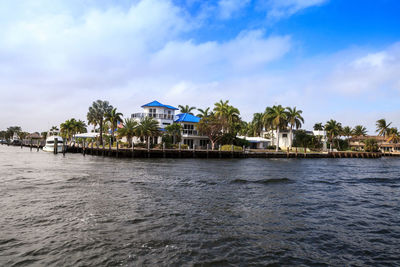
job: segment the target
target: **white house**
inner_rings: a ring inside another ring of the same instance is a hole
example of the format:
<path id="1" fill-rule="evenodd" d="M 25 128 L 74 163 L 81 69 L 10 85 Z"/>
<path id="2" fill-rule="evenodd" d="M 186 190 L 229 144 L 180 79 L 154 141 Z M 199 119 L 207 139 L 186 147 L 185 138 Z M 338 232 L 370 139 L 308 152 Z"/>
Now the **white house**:
<path id="1" fill-rule="evenodd" d="M 261 137 L 251 137 L 241 136 L 237 136 L 238 138 L 247 140 L 250 144 L 250 149 L 265 149 L 269 146 L 270 146 L 272 142 L 271 139 L 269 139 Z"/>
<path id="2" fill-rule="evenodd" d="M 180 124 L 182 127 L 182 133 L 181 144 L 185 144 L 189 146 L 189 148 L 193 148 L 194 145 L 197 148 L 206 148 L 209 143 L 209 138 L 206 136 L 201 136 L 197 130 L 196 125 L 200 122 L 201 118 L 198 117 L 188 113 L 177 114 L 175 121 L 173 122 Z"/>
<path id="3" fill-rule="evenodd" d="M 153 101 L 142 106 L 143 110 L 142 112 L 132 114 L 131 117 L 139 122 L 142 119 L 146 117 L 151 117 L 155 119 L 159 124 L 161 131 L 163 131 L 165 127 L 174 123 L 175 115 L 175 111 L 179 109 L 169 105 L 164 105 L 157 101 Z M 152 141 L 155 144 L 161 143 L 163 137 L 159 136 L 160 137 L 154 137 Z M 133 142 L 140 142 L 139 138 L 134 138 Z"/>

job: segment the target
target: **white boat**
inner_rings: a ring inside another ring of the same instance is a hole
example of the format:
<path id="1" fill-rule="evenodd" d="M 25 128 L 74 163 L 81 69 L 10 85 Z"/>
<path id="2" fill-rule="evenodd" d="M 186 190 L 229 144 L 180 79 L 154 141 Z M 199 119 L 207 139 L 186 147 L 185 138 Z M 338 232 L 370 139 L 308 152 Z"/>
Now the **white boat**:
<path id="1" fill-rule="evenodd" d="M 61 153 L 63 149 L 63 139 L 59 134 L 58 132 L 52 131 L 53 132 L 49 132 L 47 137 L 46 140 L 45 146 L 43 147 L 43 151 L 49 152 L 53 152 L 54 150 L 55 143 L 55 139 L 57 139 L 57 151 Z"/>

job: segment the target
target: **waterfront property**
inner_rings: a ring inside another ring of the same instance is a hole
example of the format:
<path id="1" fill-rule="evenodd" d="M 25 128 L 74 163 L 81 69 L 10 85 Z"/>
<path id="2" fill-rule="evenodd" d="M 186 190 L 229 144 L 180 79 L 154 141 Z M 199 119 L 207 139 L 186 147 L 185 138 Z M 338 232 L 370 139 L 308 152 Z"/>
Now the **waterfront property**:
<path id="1" fill-rule="evenodd" d="M 356 136 L 349 139 L 349 146 L 353 149 L 359 151 L 364 150 L 365 145 L 365 141 L 368 139 L 372 139 L 376 140 L 379 150 L 384 153 L 400 153 L 400 145 L 399 143 L 389 142 L 385 136 Z"/>
<path id="2" fill-rule="evenodd" d="M 138 122 L 139 122 L 146 117 L 150 117 L 154 119 L 158 122 L 160 130 L 164 131 L 166 126 L 170 125 L 174 123 L 175 115 L 175 111 L 178 110 L 177 108 L 169 105 L 165 105 L 157 101 L 153 101 L 141 106 L 144 110 L 139 113 L 135 113 L 130 116 Z M 162 136 L 151 137 L 151 143 L 158 144 L 162 142 Z M 139 138 L 135 137 L 132 141 L 136 143 L 140 142 Z"/>
<path id="3" fill-rule="evenodd" d="M 181 140 L 181 144 L 189 145 L 187 146 L 190 148 L 196 147 L 199 148 L 206 148 L 209 143 L 209 138 L 206 136 L 201 135 L 197 130 L 196 125 L 200 122 L 201 118 L 198 117 L 188 113 L 182 113 L 177 115 L 175 120 L 174 122 L 181 125 L 182 129 Z"/>

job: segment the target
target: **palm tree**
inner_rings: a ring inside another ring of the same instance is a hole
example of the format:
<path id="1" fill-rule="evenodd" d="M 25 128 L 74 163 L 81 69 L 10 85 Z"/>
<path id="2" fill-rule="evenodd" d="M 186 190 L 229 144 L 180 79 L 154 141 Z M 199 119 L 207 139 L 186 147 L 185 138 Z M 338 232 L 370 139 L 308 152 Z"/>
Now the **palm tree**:
<path id="1" fill-rule="evenodd" d="M 397 128 L 393 127 L 394 128 L 389 128 L 387 131 L 387 137 L 386 141 L 388 142 L 399 143 L 400 141 L 400 134 Z"/>
<path id="2" fill-rule="evenodd" d="M 356 125 L 353 130 L 353 135 L 356 136 L 366 136 L 367 132 L 367 130 L 364 126 L 360 125 Z"/>
<path id="3" fill-rule="evenodd" d="M 63 123 L 60 124 L 60 129 L 62 137 L 66 138 L 68 142 L 70 140 L 73 134 L 74 130 L 74 125 L 75 119 L 71 118 L 73 119 L 67 120 Z"/>
<path id="4" fill-rule="evenodd" d="M 177 106 L 180 108 L 180 112 L 183 113 L 187 113 L 193 115 L 195 115 L 191 112 L 197 108 L 192 106 L 186 105 L 184 106 L 182 105 Z"/>
<path id="5" fill-rule="evenodd" d="M 346 140 L 349 147 L 349 139 L 353 134 L 353 130 L 350 126 L 347 126 L 343 127 L 341 135 L 345 137 L 346 137 Z"/>
<path id="6" fill-rule="evenodd" d="M 377 121 L 376 124 L 377 129 L 376 132 L 378 132 L 378 135 L 387 137 L 386 136 L 389 128 L 392 123 L 386 123 L 386 121 L 385 119 L 381 119 Z"/>
<path id="7" fill-rule="evenodd" d="M 262 131 L 263 131 L 264 125 L 263 116 L 265 115 L 262 113 L 255 113 L 253 114 L 252 125 L 253 131 L 252 135 L 256 136 L 260 136 Z"/>
<path id="8" fill-rule="evenodd" d="M 327 122 L 325 126 L 325 130 L 329 139 L 331 147 L 332 150 L 333 140 L 341 134 L 342 130 L 342 128 L 341 123 L 340 123 L 335 120 L 331 119 L 331 120 Z"/>
<path id="9" fill-rule="evenodd" d="M 226 116 L 227 109 L 229 105 L 229 100 L 224 101 L 220 100 L 220 101 L 214 104 L 215 105 L 213 110 L 216 116 L 217 117 L 222 120 L 225 119 L 225 114 Z"/>
<path id="10" fill-rule="evenodd" d="M 324 125 L 323 127 L 322 123 L 315 123 L 313 127 L 314 131 L 323 131 L 324 129 Z"/>
<path id="11" fill-rule="evenodd" d="M 113 108 L 114 107 L 108 103 L 110 102 L 106 101 L 98 100 L 94 102 L 90 108 L 89 106 L 89 110 L 87 114 L 87 118 L 89 123 L 94 125 L 95 126 L 99 125 L 100 129 L 100 143 L 102 146 L 103 142 L 103 129 L 104 125 L 103 124 L 105 120 L 105 115 L 109 113 L 110 113 Z"/>
<path id="12" fill-rule="evenodd" d="M 137 134 L 138 123 L 134 119 L 130 118 L 127 119 L 126 118 L 123 124 L 123 128 L 119 128 L 118 130 L 119 136 L 124 137 L 126 137 L 128 141 L 130 147 L 132 147 L 132 141 L 133 137 Z"/>
<path id="13" fill-rule="evenodd" d="M 50 131 L 58 131 L 59 130 L 57 126 L 52 126 L 50 129 Z"/>
<path id="14" fill-rule="evenodd" d="M 146 117 L 142 119 L 137 127 L 137 134 L 140 138 L 144 138 L 146 141 L 147 145 L 151 144 L 150 143 L 150 137 L 154 137 L 159 135 L 160 131 L 158 123 L 154 118 L 150 117 Z"/>
<path id="15" fill-rule="evenodd" d="M 197 114 L 198 115 L 196 116 L 201 118 L 209 116 L 211 112 L 210 111 L 210 107 L 207 107 L 207 108 L 203 110 L 204 109 L 196 109 L 201 113 Z"/>
<path id="16" fill-rule="evenodd" d="M 111 143 L 113 143 L 114 139 L 114 133 L 117 128 L 117 125 L 119 121 L 122 121 L 122 118 L 123 114 L 119 112 L 117 112 L 117 108 L 114 108 L 105 114 L 105 120 L 109 122 L 111 127 Z"/>
<path id="17" fill-rule="evenodd" d="M 171 136 L 172 136 L 172 143 L 175 144 L 177 140 L 180 140 L 182 132 L 182 126 L 179 124 L 175 123 L 170 125 L 169 125 L 165 127 L 166 132 Z"/>
<path id="18" fill-rule="evenodd" d="M 228 106 L 226 110 L 226 115 L 225 113 L 227 126 L 229 132 L 232 133 L 233 133 L 235 127 L 240 121 L 240 116 L 239 118 L 240 112 L 237 108 L 236 108 L 232 106 Z"/>
<path id="19" fill-rule="evenodd" d="M 278 152 L 279 148 L 279 136 L 280 128 L 286 126 L 287 122 L 287 115 L 285 111 L 285 108 L 280 105 L 276 106 L 275 104 L 273 107 L 268 107 L 266 108 L 264 118 L 266 122 L 265 124 L 270 125 L 274 128 L 275 128 L 277 135 L 277 139 L 276 152 Z"/>
<path id="20" fill-rule="evenodd" d="M 293 127 L 295 127 L 297 129 L 301 127 L 302 123 L 304 123 L 304 118 L 300 115 L 302 114 L 302 110 L 297 110 L 295 106 L 293 109 L 287 106 L 286 111 L 287 121 L 290 125 L 290 146 L 289 144 L 290 150 L 292 149 L 293 135 Z"/>

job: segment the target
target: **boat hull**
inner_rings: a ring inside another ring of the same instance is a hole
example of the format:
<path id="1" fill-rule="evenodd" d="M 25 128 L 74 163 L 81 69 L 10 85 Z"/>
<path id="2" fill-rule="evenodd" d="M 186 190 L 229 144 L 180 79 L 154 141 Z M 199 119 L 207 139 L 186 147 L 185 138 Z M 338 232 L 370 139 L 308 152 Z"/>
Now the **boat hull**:
<path id="1" fill-rule="evenodd" d="M 54 152 L 54 146 L 44 146 L 43 149 L 43 151 L 48 152 Z M 63 147 L 59 145 L 57 149 L 58 152 L 62 152 Z"/>

